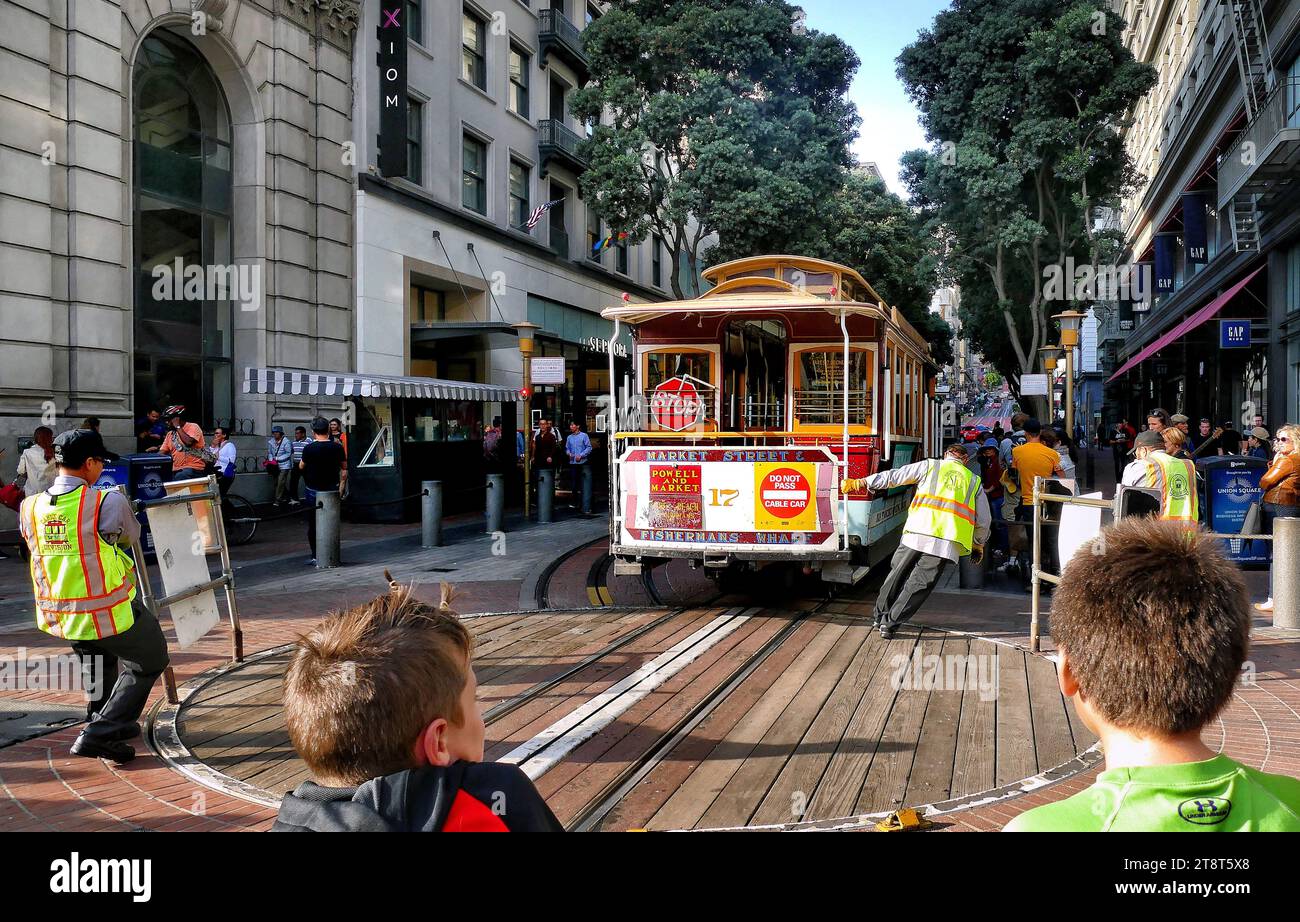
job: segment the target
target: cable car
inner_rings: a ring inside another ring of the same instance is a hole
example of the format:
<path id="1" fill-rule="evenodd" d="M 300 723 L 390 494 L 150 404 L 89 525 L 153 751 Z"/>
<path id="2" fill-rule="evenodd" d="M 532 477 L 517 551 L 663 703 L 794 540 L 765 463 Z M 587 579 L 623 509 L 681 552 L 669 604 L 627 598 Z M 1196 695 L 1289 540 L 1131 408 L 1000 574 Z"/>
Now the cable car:
<path id="1" fill-rule="evenodd" d="M 937 455 L 941 431 L 940 404 L 935 395 L 936 366 L 925 339 L 854 270 L 822 260 L 785 255 L 748 257 L 715 266 L 702 273 L 712 288 L 690 300 L 613 306 L 601 313 L 614 322 L 614 342 L 623 323 L 633 327 L 634 377 L 617 388 L 611 349 L 609 418 L 616 421 L 610 444 L 611 549 L 617 573 L 631 573 L 669 558 L 687 558 L 716 576 L 778 563 L 796 564 L 832 583 L 854 583 L 895 549 L 906 514 L 909 490 L 842 495 L 839 482 Z"/>

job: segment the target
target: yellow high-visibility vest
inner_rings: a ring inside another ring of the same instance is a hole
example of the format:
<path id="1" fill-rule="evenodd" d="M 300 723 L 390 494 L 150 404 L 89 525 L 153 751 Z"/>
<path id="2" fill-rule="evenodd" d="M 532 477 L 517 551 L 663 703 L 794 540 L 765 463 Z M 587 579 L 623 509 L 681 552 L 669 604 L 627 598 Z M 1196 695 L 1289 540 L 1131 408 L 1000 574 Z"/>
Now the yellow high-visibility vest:
<path id="1" fill-rule="evenodd" d="M 981 480 L 966 465 L 947 459 L 940 461 L 931 461 L 929 471 L 918 483 L 916 492 L 912 499 L 904 531 L 946 540 L 959 544 L 968 554 L 972 550 L 978 492 L 981 488 Z"/>
<path id="2" fill-rule="evenodd" d="M 44 491 L 24 499 L 20 513 L 27 526 L 27 543 L 31 556 L 31 573 L 36 604 L 37 626 L 50 635 L 70 640 L 91 640 L 122 633 L 134 624 L 130 603 L 136 593 L 134 564 L 124 549 L 103 540 L 98 533 L 99 515 L 105 492 L 84 486 L 55 497 Z"/>
<path id="3" fill-rule="evenodd" d="M 1185 459 L 1176 458 L 1165 453 L 1156 451 L 1150 454 L 1147 459 L 1159 467 L 1161 475 L 1162 506 L 1160 518 L 1170 520 L 1190 521 L 1194 522 L 1198 520 L 1198 499 L 1196 487 L 1195 468 L 1192 462 Z"/>

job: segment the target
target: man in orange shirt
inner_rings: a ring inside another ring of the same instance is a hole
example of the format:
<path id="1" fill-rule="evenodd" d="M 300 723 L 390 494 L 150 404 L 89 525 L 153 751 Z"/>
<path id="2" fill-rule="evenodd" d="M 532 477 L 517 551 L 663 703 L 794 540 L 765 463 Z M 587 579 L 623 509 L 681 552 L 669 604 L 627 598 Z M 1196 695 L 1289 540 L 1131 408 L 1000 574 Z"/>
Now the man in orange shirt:
<path id="1" fill-rule="evenodd" d="M 1059 454 L 1041 442 L 1042 424 L 1034 417 L 1024 424 L 1026 443 L 1012 449 L 1012 467 L 1016 470 L 1024 499 L 1016 511 L 1017 520 L 1026 523 L 1026 546 L 1032 549 L 1032 526 L 1035 477 L 1064 476 Z M 1056 523 L 1044 521 L 1042 526 L 1041 561 L 1044 570 L 1055 575 L 1056 545 L 1058 527 Z M 1019 553 L 1022 589 L 1031 590 L 1031 551 L 1027 550 Z M 1050 592 L 1050 584 L 1044 583 L 1044 587 Z"/>
<path id="2" fill-rule="evenodd" d="M 169 425 L 162 446 L 149 448 L 148 452 L 159 452 L 169 454 L 172 458 L 172 480 L 192 479 L 203 476 L 209 458 L 204 452 L 204 438 L 202 430 L 196 423 L 185 423 L 183 419 L 184 406 L 177 405 L 166 408 L 164 415 Z"/>

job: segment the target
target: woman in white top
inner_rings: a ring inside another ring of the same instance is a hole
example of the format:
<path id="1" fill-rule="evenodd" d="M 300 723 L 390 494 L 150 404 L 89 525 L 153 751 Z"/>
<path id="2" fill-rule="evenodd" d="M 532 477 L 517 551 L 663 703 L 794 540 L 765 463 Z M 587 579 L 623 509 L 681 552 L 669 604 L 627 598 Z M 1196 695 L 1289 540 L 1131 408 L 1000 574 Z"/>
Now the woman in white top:
<path id="1" fill-rule="evenodd" d="M 34 444 L 22 452 L 17 469 L 15 483 L 20 482 L 26 497 L 44 491 L 52 485 L 57 473 L 57 466 L 54 460 L 53 439 L 53 431 L 47 427 L 37 427 L 34 433 Z"/>
<path id="2" fill-rule="evenodd" d="M 229 438 L 228 432 L 225 427 L 218 426 L 214 430 L 211 448 L 216 449 L 216 463 L 219 490 L 223 498 L 227 494 L 233 482 L 237 460 L 237 450 L 235 445 Z"/>

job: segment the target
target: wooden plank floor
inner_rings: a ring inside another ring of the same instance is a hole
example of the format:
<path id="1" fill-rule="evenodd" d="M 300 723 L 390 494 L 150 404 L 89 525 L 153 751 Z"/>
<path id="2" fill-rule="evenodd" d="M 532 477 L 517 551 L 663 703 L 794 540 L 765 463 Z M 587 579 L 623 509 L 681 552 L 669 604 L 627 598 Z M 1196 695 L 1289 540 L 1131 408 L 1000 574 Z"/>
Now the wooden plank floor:
<path id="1" fill-rule="evenodd" d="M 803 617 L 804 611 L 747 609 L 731 630 L 693 656 L 576 742 L 535 782 L 561 820 L 569 823 L 616 788 L 651 750 L 667 749 L 605 817 L 600 828 L 714 828 L 830 819 L 949 800 L 1009 784 L 1064 763 L 1096 742 L 1058 692 L 1053 661 L 983 639 L 908 626 L 891 641 L 882 641 L 859 612 L 834 610 Z M 527 700 L 488 725 L 486 757 L 499 760 L 657 659 L 707 633 L 740 609 L 691 608 L 669 617 L 664 608 L 493 616 L 472 620 L 480 703 L 484 710 L 528 694 Z M 187 700 L 178 717 L 179 735 L 195 756 L 213 769 L 278 795 L 309 777 L 289 743 L 281 712 L 281 687 L 288 654 L 265 658 L 219 678 Z M 542 691 L 537 688 L 622 639 L 622 645 Z M 668 749 L 669 737 L 709 701 L 708 713 Z"/>
<path id="2" fill-rule="evenodd" d="M 223 773 L 281 796 L 310 775 L 292 748 L 282 717 L 282 684 L 289 654 L 268 657 L 222 676 L 188 699 L 178 717 L 179 736 L 196 758 Z M 642 610 L 634 612 L 601 612 L 493 617 L 466 621 L 476 638 L 475 664 L 480 703 L 485 709 L 563 672 L 628 633 L 653 622 L 663 610 Z M 642 643 L 641 658 L 652 658 L 662 647 L 655 643 L 657 632 L 652 629 L 615 655 Z M 553 707 L 563 683 L 539 699 Z M 605 662 L 588 668 L 596 672 L 616 665 Z M 489 731 L 489 748 L 495 739 L 495 723 Z M 592 682 L 587 669 L 579 674 L 588 677 L 581 685 Z M 671 635 L 671 625 L 657 629 Z M 686 613 L 703 617 L 706 610 Z M 635 648 L 626 658 L 637 659 Z"/>

